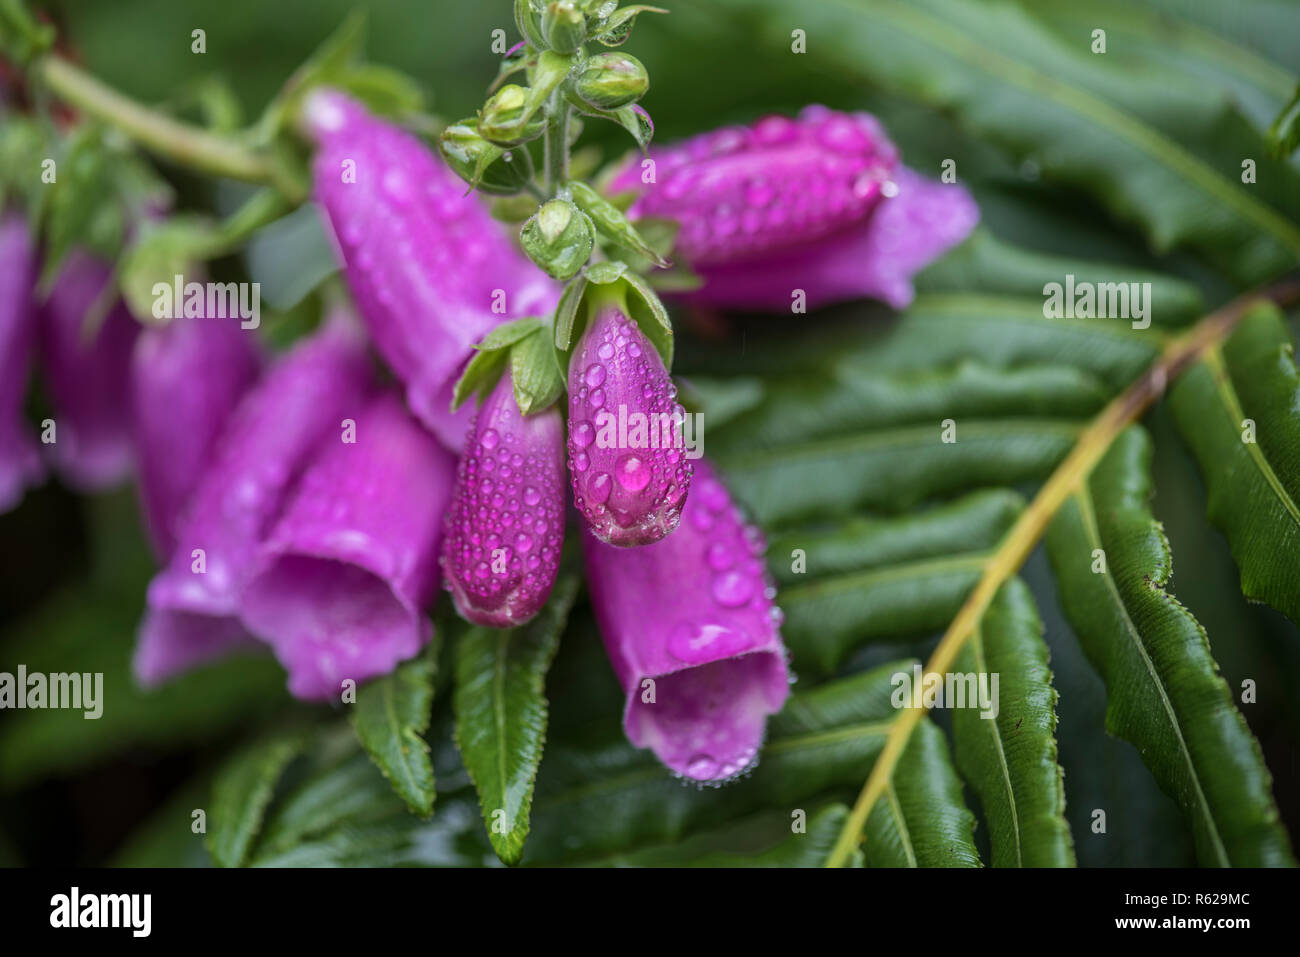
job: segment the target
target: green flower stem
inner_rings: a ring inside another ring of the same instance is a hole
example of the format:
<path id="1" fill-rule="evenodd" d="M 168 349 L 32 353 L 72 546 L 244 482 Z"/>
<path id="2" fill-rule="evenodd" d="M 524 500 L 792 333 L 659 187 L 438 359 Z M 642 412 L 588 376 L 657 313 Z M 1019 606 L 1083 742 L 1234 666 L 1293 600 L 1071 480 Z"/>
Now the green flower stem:
<path id="1" fill-rule="evenodd" d="M 178 121 L 125 96 L 61 57 L 48 55 L 36 65 L 36 75 L 56 96 L 90 116 L 112 125 L 145 148 L 179 164 L 202 173 L 271 186 L 296 203 L 306 197 L 306 188 L 292 178 L 266 154 L 250 149 L 231 137 L 215 134 L 201 128 Z"/>
<path id="2" fill-rule="evenodd" d="M 557 194 L 560 186 L 569 179 L 569 126 L 570 106 L 558 89 L 552 96 L 548 105 L 549 119 L 544 141 L 545 159 L 546 191 L 548 198 L 554 198 Z"/>

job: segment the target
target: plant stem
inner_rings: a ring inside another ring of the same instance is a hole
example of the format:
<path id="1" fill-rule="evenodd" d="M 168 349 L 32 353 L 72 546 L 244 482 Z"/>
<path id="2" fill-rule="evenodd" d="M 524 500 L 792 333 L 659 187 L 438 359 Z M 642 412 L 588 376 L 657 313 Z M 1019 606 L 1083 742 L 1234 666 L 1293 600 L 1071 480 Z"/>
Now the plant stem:
<path id="1" fill-rule="evenodd" d="M 569 179 L 569 126 L 570 106 L 558 90 L 552 95 L 549 107 L 550 117 L 545 135 L 545 161 L 546 191 L 549 199 L 557 195 L 560 186 Z"/>
<path id="2" fill-rule="evenodd" d="M 1187 332 L 1170 340 L 1143 375 L 1114 399 L 1087 426 L 1066 458 L 1060 463 L 990 557 L 978 581 L 926 663 L 925 676 L 948 672 L 1003 583 L 1016 574 L 1046 531 L 1057 511 L 1081 486 L 1121 432 L 1139 418 L 1163 393 L 1171 380 L 1229 336 L 1250 307 L 1264 301 L 1286 303 L 1300 299 L 1300 280 L 1286 280 L 1263 290 L 1245 294 L 1202 319 Z M 904 708 L 894 720 L 885 743 L 825 865 L 829 867 L 844 866 L 861 839 L 870 812 L 886 788 L 915 727 L 928 710 L 923 706 Z"/>
<path id="3" fill-rule="evenodd" d="M 291 181 L 266 155 L 248 148 L 232 139 L 174 119 L 125 96 L 59 56 L 51 55 L 40 61 L 36 73 L 59 98 L 89 115 L 110 124 L 144 147 L 166 158 L 203 173 L 272 186 L 294 200 L 301 199 L 305 192 L 300 185 Z"/>

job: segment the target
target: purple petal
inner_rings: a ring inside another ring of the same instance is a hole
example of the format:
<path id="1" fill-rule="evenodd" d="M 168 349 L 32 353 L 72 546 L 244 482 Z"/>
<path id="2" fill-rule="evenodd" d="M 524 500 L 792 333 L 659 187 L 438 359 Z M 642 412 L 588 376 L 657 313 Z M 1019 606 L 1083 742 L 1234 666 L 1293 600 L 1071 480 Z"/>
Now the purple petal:
<path id="1" fill-rule="evenodd" d="M 175 525 L 184 503 L 189 499 L 209 459 L 217 435 L 260 370 L 261 361 L 255 333 L 241 329 L 237 322 L 217 319 L 177 319 L 163 326 L 147 328 L 139 337 L 133 354 L 131 391 L 136 447 L 139 460 L 139 491 L 150 535 L 161 558 L 169 558 L 175 543 Z"/>
<path id="2" fill-rule="evenodd" d="M 898 151 L 876 119 L 865 113 L 846 114 L 811 105 L 794 120 L 773 115 L 749 127 L 727 127 L 654 152 L 656 182 L 643 184 L 640 164 L 633 162 L 611 183 L 614 190 L 635 190 L 641 194 L 629 215 L 671 218 L 681 223 L 674 255 L 688 263 L 706 282 L 687 300 L 716 307 L 789 311 L 795 290 L 804 290 L 809 307 L 867 296 L 901 307 L 912 299 L 912 275 L 961 240 L 973 229 L 979 213 L 965 188 L 930 181 L 900 165 Z"/>
<path id="3" fill-rule="evenodd" d="M 475 195 L 466 195 L 466 185 L 414 136 L 369 114 L 360 104 L 337 92 L 324 90 L 312 94 L 304 113 L 318 148 L 314 160 L 314 193 L 337 240 L 348 283 L 376 347 L 406 387 L 409 407 L 450 448 L 459 449 L 471 410 L 453 418 L 448 411 L 452 389 L 477 342 L 495 325 L 510 318 L 550 313 L 558 300 L 559 288 L 527 260 L 509 240 L 505 227 L 491 217 Z"/>
<path id="4" fill-rule="evenodd" d="M 120 301 L 111 308 L 92 339 L 85 339 L 86 317 L 112 278 L 110 267 L 86 253 L 75 249 L 65 260 L 50 295 L 39 313 L 39 338 L 45 379 L 55 411 L 56 440 L 46 447 L 54 467 L 73 488 L 86 491 L 104 489 L 122 482 L 132 470 L 134 453 L 131 431 L 129 388 L 131 353 L 140 327 Z"/>
<path id="5" fill-rule="evenodd" d="M 40 479 L 43 471 L 37 446 L 23 418 L 23 408 L 26 395 L 29 364 L 36 337 L 35 313 L 32 298 L 36 270 L 35 251 L 26 222 L 20 215 L 0 217 L 0 513 L 7 511 L 20 501 L 26 487 Z"/>
<path id="6" fill-rule="evenodd" d="M 469 621 L 491 627 L 514 627 L 532 618 L 545 604 L 558 572 L 565 518 L 563 455 L 563 419 L 557 406 L 523 417 L 513 395 L 513 381 L 508 369 L 475 418 L 461 457 L 447 523 L 442 562 L 446 583 L 460 614 Z"/>
<path id="7" fill-rule="evenodd" d="M 261 647 L 246 631 L 238 618 L 148 607 L 141 624 L 133 664 L 134 673 L 143 686 L 152 687 L 169 678 L 238 651 L 255 649 Z"/>
<path id="8" fill-rule="evenodd" d="M 700 459 L 692 492 L 678 530 L 658 543 L 634 549 L 613 548 L 585 535 L 584 550 L 592 601 L 605 646 L 627 698 L 623 727 L 633 745 L 650 748 L 673 772 L 695 780 L 712 781 L 733 777 L 755 762 L 768 715 L 779 711 L 789 692 L 789 678 L 772 589 L 761 557 L 763 542 L 756 529 L 746 524 L 710 466 Z"/>
<path id="9" fill-rule="evenodd" d="M 142 634 L 134 668 L 141 682 L 157 681 L 172 674 L 153 666 L 186 660 L 187 647 L 213 645 L 205 636 L 234 634 L 215 622 L 196 624 L 192 616 L 234 620 L 239 612 L 241 594 L 265 535 L 280 511 L 288 490 L 316 445 L 328 433 L 341 434 L 343 419 L 355 416 L 372 385 L 370 362 L 361 333 L 348 322 L 335 320 L 278 361 L 260 382 L 246 394 L 216 440 L 213 455 L 176 527 L 176 546 L 169 563 L 151 582 L 147 599 L 154 619 Z M 198 550 L 202 550 L 203 572 L 197 572 Z"/>
<path id="10" fill-rule="evenodd" d="M 904 167 L 894 173 L 898 194 L 884 201 L 870 221 L 772 258 L 700 268 L 705 285 L 685 297 L 688 302 L 725 308 L 782 311 L 790 309 L 794 290 L 804 289 L 808 309 L 864 297 L 880 299 L 897 309 L 909 305 L 914 295 L 912 276 L 968 235 L 978 220 L 978 208 L 963 187 L 931 181 Z"/>
<path id="11" fill-rule="evenodd" d="M 416 654 L 432 637 L 431 625 L 423 610 L 438 590 L 437 558 L 456 460 L 408 412 L 398 397 L 387 393 L 371 401 L 357 417 L 354 444 L 326 437 L 261 551 L 255 576 L 243 595 L 243 620 L 252 632 L 268 642 L 289 673 L 289 690 L 300 699 L 324 699 L 338 695 L 344 679 L 362 682 L 391 670 L 397 663 Z"/>
<path id="12" fill-rule="evenodd" d="M 676 390 L 657 351 L 637 326 L 620 308 L 606 305 L 596 310 L 573 353 L 569 365 L 569 410 L 568 451 L 575 503 L 596 538 L 613 545 L 634 546 L 656 542 L 676 529 L 691 481 L 692 467 L 681 442 L 681 407 L 676 401 Z"/>

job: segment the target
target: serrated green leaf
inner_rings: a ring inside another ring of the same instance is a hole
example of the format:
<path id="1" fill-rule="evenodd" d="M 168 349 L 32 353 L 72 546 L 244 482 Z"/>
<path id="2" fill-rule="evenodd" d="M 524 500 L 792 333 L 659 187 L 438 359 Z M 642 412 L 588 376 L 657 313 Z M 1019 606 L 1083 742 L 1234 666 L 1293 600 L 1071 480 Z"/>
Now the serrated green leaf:
<path id="1" fill-rule="evenodd" d="M 422 736 L 428 727 L 433 696 L 433 681 L 439 641 L 435 639 L 419 656 L 401 664 L 390 674 L 374 679 L 358 689 L 356 701 L 352 708 L 351 721 L 359 740 L 375 764 L 413 813 L 426 817 L 432 813 L 435 791 L 434 773 L 428 746 Z"/>
<path id="2" fill-rule="evenodd" d="M 1226 533 L 1241 575 L 1241 589 L 1249 599 L 1266 602 L 1300 623 L 1300 378 L 1292 343 L 1280 314 L 1273 306 L 1262 305 L 1250 311 L 1224 346 L 1212 348 L 1173 388 L 1170 400 L 1180 431 L 1192 449 L 1207 480 L 1209 518 Z"/>
<path id="3" fill-rule="evenodd" d="M 1167 591 L 1172 572 L 1170 548 L 1151 512 L 1150 440 L 1137 425 L 1123 432 L 1086 483 L 1064 506 L 1049 528 L 1047 545 L 1065 610 L 1090 660 L 1108 686 L 1107 730 L 1135 745 L 1162 789 L 1180 805 L 1192 831 L 1199 861 L 1207 865 L 1278 865 L 1294 862 L 1271 795 L 1271 780 L 1260 751 L 1212 657 L 1207 635 L 1194 616 Z"/>
<path id="4" fill-rule="evenodd" d="M 865 864 L 870 867 L 980 867 L 980 860 L 973 841 L 975 818 L 962 801 L 961 783 L 952 767 L 943 733 L 929 720 L 922 720 L 912 735 L 884 795 L 874 808 L 866 823 Z"/>
<path id="5" fill-rule="evenodd" d="M 585 292 L 588 280 L 585 274 L 581 274 L 565 287 L 557 306 L 554 325 L 554 340 L 556 348 L 562 352 L 569 350 L 576 332 L 580 330 L 585 323 Z"/>
<path id="6" fill-rule="evenodd" d="M 283 772 L 304 746 L 305 740 L 300 733 L 284 733 L 261 739 L 234 755 L 217 774 L 213 784 L 206 845 L 215 863 L 223 867 L 237 867 L 244 863 L 261 828 L 264 814 Z"/>
<path id="7" fill-rule="evenodd" d="M 955 708 L 952 713 L 954 749 L 959 769 L 978 796 L 990 829 L 991 862 L 994 867 L 1073 867 L 1075 860 L 1071 835 L 1064 815 L 1065 799 L 1063 773 L 1057 759 L 1056 726 L 1056 693 L 1048 663 L 1048 650 L 1042 638 L 1043 627 L 1028 588 L 1018 579 L 1012 579 L 999 591 L 956 662 L 957 673 L 999 676 L 996 694 L 997 714 L 990 717 L 975 707 Z"/>
<path id="8" fill-rule="evenodd" d="M 771 541 L 768 553 L 770 567 L 781 587 L 777 599 L 787 618 L 782 630 L 796 670 L 805 677 L 829 674 L 855 649 L 872 640 L 895 640 L 943 629 L 978 578 L 989 554 L 1017 518 L 1024 501 L 1015 493 L 998 489 L 973 493 L 952 503 L 894 518 L 850 518 L 838 520 L 835 527 L 787 531 Z"/>
<path id="9" fill-rule="evenodd" d="M 457 743 L 480 797 L 484 821 L 497 855 L 509 865 L 520 862 L 528 832 L 533 789 L 546 735 L 547 705 L 544 689 L 545 678 L 579 585 L 578 577 L 565 573 L 557 581 L 547 605 L 534 621 L 517 629 L 471 629 L 458 642 L 456 661 L 457 682 L 454 697 Z"/>

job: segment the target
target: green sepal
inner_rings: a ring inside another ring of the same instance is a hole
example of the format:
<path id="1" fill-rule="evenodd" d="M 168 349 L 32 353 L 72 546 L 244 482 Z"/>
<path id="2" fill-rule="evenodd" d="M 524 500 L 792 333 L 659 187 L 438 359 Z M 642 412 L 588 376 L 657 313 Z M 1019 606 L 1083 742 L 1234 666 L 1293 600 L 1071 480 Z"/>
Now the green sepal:
<path id="1" fill-rule="evenodd" d="M 618 208 L 585 183 L 575 180 L 565 185 L 574 201 L 590 218 L 599 232 L 613 242 L 639 254 L 660 268 L 667 268 L 673 264 L 664 258 L 641 234 Z M 669 240 L 675 239 L 675 230 Z"/>
<path id="2" fill-rule="evenodd" d="M 662 358 L 666 369 L 671 369 L 674 349 L 674 336 L 668 312 L 647 281 L 630 269 L 625 262 L 606 261 L 590 265 L 563 292 L 555 314 L 554 339 L 556 349 L 566 355 L 571 351 L 574 340 L 580 337 L 593 306 L 610 303 L 617 305 L 635 322 Z"/>
<path id="3" fill-rule="evenodd" d="M 536 331 L 517 341 L 510 349 L 510 363 L 514 394 L 521 414 L 526 415 L 549 408 L 565 393 L 565 377 L 549 335 L 544 334 L 544 326 L 540 322 Z"/>
<path id="4" fill-rule="evenodd" d="M 503 85 L 488 101 L 480 112 L 477 127 L 480 135 L 498 145 L 508 147 L 517 146 L 541 136 L 546 127 L 546 117 L 538 115 L 551 95 L 567 77 L 576 62 L 576 57 L 547 51 L 539 55 L 536 66 L 531 70 L 531 85 L 526 89 L 515 84 Z"/>
<path id="5" fill-rule="evenodd" d="M 643 153 L 647 151 L 654 134 L 653 125 L 647 115 L 643 117 L 634 105 L 611 111 L 598 110 L 585 103 L 571 90 L 566 90 L 566 97 L 582 114 L 599 118 L 618 124 L 632 136 Z"/>
<path id="6" fill-rule="evenodd" d="M 597 22 L 590 30 L 591 38 L 608 47 L 618 47 L 629 39 L 637 16 L 641 13 L 651 13 L 668 14 L 666 9 L 645 5 L 634 5 L 617 10 L 608 17 Z"/>
<path id="7" fill-rule="evenodd" d="M 542 34 L 548 47 L 558 53 L 567 54 L 577 52 L 586 38 L 587 29 L 585 16 L 571 0 L 552 0 L 543 10 L 540 23 Z"/>
<path id="8" fill-rule="evenodd" d="M 482 401 L 497 385 L 508 364 L 511 371 L 514 395 L 522 414 L 527 415 L 547 408 L 555 402 L 564 391 L 563 373 L 543 320 L 535 317 L 526 317 L 500 325 L 475 346 L 476 352 L 455 387 L 451 408 L 454 412 L 472 394 Z"/>
<path id="9" fill-rule="evenodd" d="M 530 0 L 515 0 L 514 9 L 515 22 L 520 33 L 529 45 L 538 50 L 546 50 L 547 46 L 541 30 L 541 14 L 537 6 Z"/>

